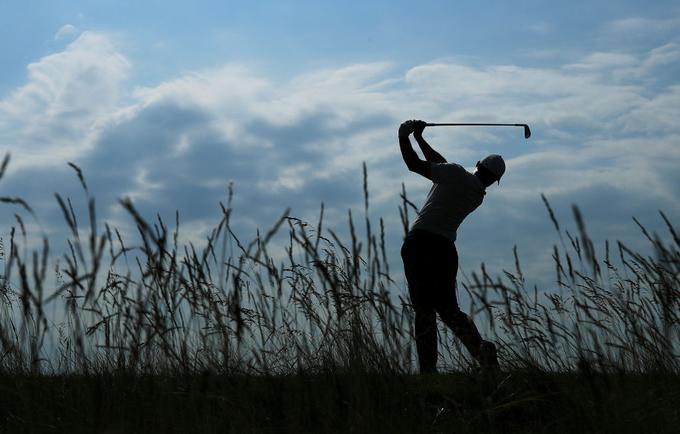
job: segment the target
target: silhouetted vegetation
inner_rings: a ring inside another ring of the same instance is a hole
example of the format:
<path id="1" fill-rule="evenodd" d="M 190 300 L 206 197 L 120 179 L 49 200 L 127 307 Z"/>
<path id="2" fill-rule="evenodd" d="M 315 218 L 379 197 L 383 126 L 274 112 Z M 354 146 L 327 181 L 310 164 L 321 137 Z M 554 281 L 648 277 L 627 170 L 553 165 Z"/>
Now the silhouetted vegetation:
<path id="1" fill-rule="evenodd" d="M 0 298 L 0 428 L 7 431 L 42 432 L 67 429 L 76 432 L 251 432 L 255 431 L 466 432 L 672 432 L 680 422 L 680 363 L 678 356 L 680 305 L 680 239 L 665 214 L 661 214 L 669 235 L 651 234 L 639 224 L 653 251 L 651 256 L 632 251 L 620 242 L 604 245 L 602 256 L 590 238 L 578 208 L 573 209 L 577 232 L 571 233 L 560 226 L 546 198 L 542 197 L 559 239 L 553 250 L 556 278 L 555 288 L 527 288 L 516 251 L 513 268 L 494 278 L 483 265 L 458 287 L 471 298 L 471 313 L 493 330 L 503 373 L 494 378 L 480 375 L 453 338 L 441 339 L 449 375 L 416 376 L 411 312 L 400 274 L 391 272 L 387 259 L 384 222 L 369 220 L 369 193 L 364 166 L 364 214 L 359 220 L 349 211 L 347 240 L 324 226 L 324 205 L 315 224 L 284 214 L 271 228 L 248 243 L 239 239 L 232 229 L 231 189 L 218 223 L 201 246 L 179 243 L 179 213 L 172 228 L 159 218 L 146 221 L 129 199 L 120 201 L 138 230 L 134 242 L 114 227 L 97 224 L 95 203 L 80 169 L 72 163 L 88 203 L 86 223 L 79 221 L 70 199 L 54 194 L 70 233 L 64 256 L 52 259 L 48 238 L 41 236 L 41 248 L 31 249 L 26 225 L 21 215 L 0 246 L 4 268 Z M 405 231 L 414 208 L 402 187 L 400 214 Z M 0 200 L 34 214 L 30 205 L 20 198 L 3 196 Z M 9 161 L 7 157 L 0 168 L 0 179 Z"/>

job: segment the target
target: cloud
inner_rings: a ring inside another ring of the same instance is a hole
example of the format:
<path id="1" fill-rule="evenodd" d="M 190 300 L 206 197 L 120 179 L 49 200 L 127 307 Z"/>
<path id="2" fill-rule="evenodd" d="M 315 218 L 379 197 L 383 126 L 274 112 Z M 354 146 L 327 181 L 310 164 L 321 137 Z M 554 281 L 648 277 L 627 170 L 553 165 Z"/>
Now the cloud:
<path id="1" fill-rule="evenodd" d="M 620 34 L 636 34 L 639 36 L 641 32 L 646 33 L 658 33 L 674 31 L 677 29 L 680 24 L 680 18 L 675 17 L 671 18 L 654 19 L 642 17 L 629 17 L 608 22 L 603 27 L 603 31 Z"/>
<path id="2" fill-rule="evenodd" d="M 76 27 L 70 24 L 66 24 L 60 28 L 55 34 L 54 36 L 54 40 L 57 41 L 64 39 L 69 38 L 77 34 L 78 30 Z"/>
<path id="3" fill-rule="evenodd" d="M 386 216 L 393 261 L 398 263 L 399 225 L 396 211 L 401 182 L 405 182 L 412 199 L 419 204 L 430 185 L 404 169 L 395 139 L 396 129 L 401 120 L 414 117 L 437 121 L 529 122 L 535 135 L 526 143 L 516 129 L 427 129 L 426 138 L 448 158 L 470 167 L 487 152 L 500 152 L 506 157 L 509 169 L 502 185 L 489 190 L 483 207 L 461 228 L 460 239 L 469 261 L 484 261 L 502 267 L 515 243 L 523 243 L 537 269 L 549 269 L 544 254 L 552 235 L 538 195 L 545 192 L 557 207 L 568 210 L 572 203 L 585 203 L 584 212 L 603 236 L 630 239 L 630 228 L 612 222 L 627 221 L 631 214 L 649 216 L 657 207 L 680 216 L 679 186 L 680 86 L 674 78 L 658 81 L 660 71 L 679 66 L 678 45 L 670 41 L 641 53 L 595 51 L 572 63 L 539 68 L 516 65 L 473 66 L 462 62 L 432 62 L 401 71 L 382 61 L 307 72 L 288 80 L 276 80 L 246 65 L 234 64 L 190 72 L 152 86 L 130 88 L 127 78 L 132 66 L 108 35 L 84 32 L 64 50 L 29 65 L 28 82 L 0 102 L 0 133 L 14 155 L 11 174 L 1 182 L 3 190 L 38 203 L 42 212 L 52 212 L 48 222 L 60 220 L 50 193 L 65 188 L 74 192 L 78 185 L 64 163 L 70 159 L 82 167 L 105 218 L 122 226 L 127 221 L 115 199 L 130 195 L 146 216 L 158 214 L 171 221 L 179 208 L 188 236 L 200 243 L 202 229 L 220 217 L 219 201 L 225 201 L 228 182 L 235 183 L 235 224 L 249 236 L 273 222 L 288 205 L 296 216 L 315 219 L 320 202 L 326 202 L 329 227 L 343 225 L 347 207 L 362 208 L 361 163 L 368 163 L 373 214 Z"/>
<path id="4" fill-rule="evenodd" d="M 625 47 L 626 52 L 633 52 L 639 54 L 646 52 L 652 47 L 659 46 L 668 43 L 676 43 L 680 42 L 677 30 L 680 25 L 680 17 L 676 16 L 671 10 L 665 18 L 630 17 L 611 21 L 603 24 L 600 30 L 595 36 L 595 40 L 599 45 L 610 46 Z"/>
<path id="5" fill-rule="evenodd" d="M 57 162 L 82 155 L 98 130 L 98 124 L 113 114 L 120 106 L 121 85 L 126 77 L 130 64 L 124 56 L 117 52 L 114 44 L 104 35 L 85 31 L 63 51 L 47 56 L 28 66 L 28 82 L 12 92 L 0 102 L 0 139 L 9 145 L 15 155 L 14 169 L 35 165 L 52 166 Z"/>
<path id="6" fill-rule="evenodd" d="M 566 65 L 564 69 L 581 70 L 587 70 L 596 71 L 606 69 L 615 69 L 623 67 L 629 67 L 638 64 L 636 57 L 630 54 L 620 53 L 597 52 L 587 56 L 582 63 Z"/>

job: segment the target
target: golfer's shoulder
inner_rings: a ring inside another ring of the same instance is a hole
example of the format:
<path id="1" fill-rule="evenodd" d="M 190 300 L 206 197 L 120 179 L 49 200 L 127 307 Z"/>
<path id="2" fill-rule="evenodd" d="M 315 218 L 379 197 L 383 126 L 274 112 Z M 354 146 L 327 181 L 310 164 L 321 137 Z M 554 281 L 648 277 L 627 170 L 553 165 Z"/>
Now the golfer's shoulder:
<path id="1" fill-rule="evenodd" d="M 464 167 L 457 163 L 450 162 L 447 162 L 443 163 L 432 163 L 432 167 L 435 168 L 435 167 L 439 169 L 439 170 L 455 172 L 466 171 Z"/>
<path id="2" fill-rule="evenodd" d="M 432 163 L 432 173 L 443 179 L 446 179 L 463 177 L 470 174 L 464 167 L 459 164 L 455 163 L 448 162 L 446 163 Z"/>

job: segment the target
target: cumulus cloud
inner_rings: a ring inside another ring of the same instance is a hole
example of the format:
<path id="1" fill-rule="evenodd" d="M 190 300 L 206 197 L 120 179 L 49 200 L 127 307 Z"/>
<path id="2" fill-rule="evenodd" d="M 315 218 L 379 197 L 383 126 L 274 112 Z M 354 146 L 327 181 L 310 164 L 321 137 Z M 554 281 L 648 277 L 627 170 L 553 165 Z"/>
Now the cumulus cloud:
<path id="1" fill-rule="evenodd" d="M 90 32 L 85 32 L 67 46 L 65 50 L 45 57 L 28 66 L 28 80 L 26 84 L 15 90 L 0 102 L 0 139 L 7 144 L 15 155 L 15 168 L 36 165 L 50 166 L 69 158 L 76 158 L 83 153 L 98 130 L 98 125 L 120 108 L 121 85 L 129 69 L 129 61 L 117 51 L 111 40 L 104 35 Z"/>
<path id="2" fill-rule="evenodd" d="M 54 37 L 55 41 L 58 41 L 64 39 L 69 38 L 77 34 L 78 30 L 76 27 L 71 24 L 66 24 L 60 28 L 55 34 Z"/>
<path id="3" fill-rule="evenodd" d="M 414 117 L 437 121 L 529 122 L 535 135 L 525 143 L 519 130 L 431 129 L 425 135 L 449 159 L 470 167 L 486 152 L 500 152 L 508 158 L 508 172 L 500 188 L 492 188 L 477 218 L 462 227 L 459 239 L 469 250 L 464 265 L 483 260 L 501 266 L 515 243 L 524 243 L 524 249 L 545 259 L 546 238 L 551 236 L 539 195 L 544 192 L 558 205 L 568 210 L 570 203 L 585 203 L 599 230 L 610 239 L 630 237 L 629 230 L 610 223 L 634 215 L 648 216 L 658 208 L 680 216 L 679 138 L 680 86 L 654 80 L 660 69 L 678 66 L 680 49 L 672 42 L 648 49 L 645 53 L 595 52 L 569 64 L 538 68 L 509 65 L 474 66 L 460 62 L 432 62 L 401 71 L 385 62 L 359 64 L 305 73 L 286 81 L 276 80 L 245 65 L 232 64 L 191 72 L 153 86 L 128 89 L 126 79 L 132 65 L 106 35 L 86 31 L 65 49 L 29 65 L 28 82 L 0 102 L 0 133 L 14 155 L 13 176 L 3 180 L 3 189 L 47 203 L 49 194 L 65 185 L 76 185 L 71 174 L 63 170 L 67 158 L 81 165 L 106 217 L 123 225 L 123 216 L 114 199 L 128 194 L 147 215 L 173 216 L 178 208 L 188 228 L 206 227 L 212 216 L 219 216 L 218 202 L 225 199 L 228 182 L 236 185 L 236 222 L 252 236 L 256 227 L 268 226 L 289 205 L 297 216 L 313 219 L 322 200 L 328 205 L 329 225 L 341 225 L 347 207 L 361 206 L 361 162 L 367 161 L 374 214 L 386 216 L 389 227 L 393 262 L 398 262 L 399 227 L 396 208 L 402 180 L 419 204 L 429 184 L 404 169 L 395 139 L 396 129 L 401 120 Z M 40 181 L 49 181 L 49 192 Z M 606 203 L 606 213 L 597 208 Z M 488 228 L 502 228 L 489 234 Z"/>

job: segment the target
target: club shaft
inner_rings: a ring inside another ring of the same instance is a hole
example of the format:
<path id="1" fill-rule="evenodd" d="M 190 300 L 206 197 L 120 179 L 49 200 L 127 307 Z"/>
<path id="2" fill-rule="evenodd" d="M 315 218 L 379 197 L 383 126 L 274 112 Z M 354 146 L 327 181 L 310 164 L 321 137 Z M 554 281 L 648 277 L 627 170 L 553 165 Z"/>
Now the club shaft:
<path id="1" fill-rule="evenodd" d="M 502 123 L 426 123 L 426 126 L 493 126 L 499 126 L 524 127 L 524 136 L 527 140 L 531 135 L 530 127 L 526 124 L 512 123 L 514 124 Z"/>
<path id="2" fill-rule="evenodd" d="M 523 127 L 527 124 L 516 124 L 496 123 L 427 123 L 426 126 L 519 126 Z"/>

